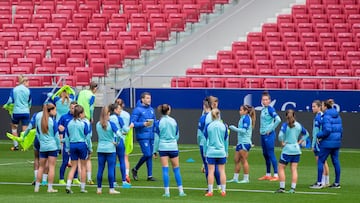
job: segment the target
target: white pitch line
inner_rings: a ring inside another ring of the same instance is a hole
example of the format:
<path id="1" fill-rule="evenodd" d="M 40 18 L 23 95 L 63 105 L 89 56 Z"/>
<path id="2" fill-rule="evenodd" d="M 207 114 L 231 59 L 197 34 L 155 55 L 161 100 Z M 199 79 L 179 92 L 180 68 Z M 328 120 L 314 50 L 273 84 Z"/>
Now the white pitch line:
<path id="1" fill-rule="evenodd" d="M 231 189 L 227 188 L 226 190 L 228 191 L 235 192 L 242 192 L 261 193 L 274 193 L 274 191 L 266 190 L 259 190 L 239 189 Z M 337 195 L 337 193 L 323 192 L 306 192 L 296 191 L 297 194 L 319 195 Z M 165 188 L 158 186 L 133 186 L 130 188 L 135 189 L 161 189 L 163 190 Z M 0 182 L 0 185 L 20 185 L 29 186 L 32 184 L 30 183 L 25 183 L 5 182 Z M 204 191 L 207 189 L 205 188 L 200 188 L 188 187 L 184 187 L 184 190 L 195 190 Z M 86 187 L 97 187 L 97 185 L 86 185 Z M 60 186 L 64 187 L 66 185 L 54 184 L 52 185 L 56 186 Z M 105 184 L 101 187 L 107 187 L 109 186 Z M 177 189 L 177 187 L 169 187 L 172 189 Z M 72 185 L 75 186 L 80 186 L 78 185 Z"/>
<path id="2" fill-rule="evenodd" d="M 33 164 L 34 162 L 30 160 L 25 161 L 27 162 L 16 162 L 4 163 L 0 163 L 0 166 L 4 166 L 15 165 L 28 163 L 29 164 Z M 182 152 L 187 152 L 198 151 L 198 149 L 193 149 L 195 150 L 180 150 L 180 154 Z M 130 154 L 130 156 L 139 156 L 143 155 L 140 153 L 136 153 L 138 154 Z M 97 156 L 93 156 L 95 157 L 91 157 L 91 159 L 97 159 Z M 57 162 L 62 162 L 62 160 L 60 159 L 58 159 Z"/>

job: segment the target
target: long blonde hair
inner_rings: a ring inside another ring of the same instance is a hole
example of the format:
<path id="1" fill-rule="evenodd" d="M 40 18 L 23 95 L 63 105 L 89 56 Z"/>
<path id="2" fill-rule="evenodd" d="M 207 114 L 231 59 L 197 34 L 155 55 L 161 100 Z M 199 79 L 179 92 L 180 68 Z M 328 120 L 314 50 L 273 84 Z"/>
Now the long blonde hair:
<path id="1" fill-rule="evenodd" d="M 101 111 L 100 116 L 100 117 L 99 121 L 103 129 L 106 130 L 109 118 L 109 108 L 106 106 L 104 106 Z"/>
<path id="2" fill-rule="evenodd" d="M 43 106 L 43 114 L 41 120 L 41 130 L 43 134 L 47 134 L 49 129 L 48 123 L 49 119 L 50 113 L 51 110 L 55 109 L 55 105 L 51 103 L 49 103 L 44 105 Z"/>

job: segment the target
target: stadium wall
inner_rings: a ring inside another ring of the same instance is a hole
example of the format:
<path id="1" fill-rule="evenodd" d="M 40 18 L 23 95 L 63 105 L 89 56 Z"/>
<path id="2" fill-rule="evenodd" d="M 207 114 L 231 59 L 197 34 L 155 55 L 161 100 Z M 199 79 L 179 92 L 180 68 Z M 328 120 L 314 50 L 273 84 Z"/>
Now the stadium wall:
<path id="1" fill-rule="evenodd" d="M 142 92 L 147 91 L 152 94 L 152 105 L 155 109 L 158 104 L 167 103 L 172 106 L 172 116 L 177 120 L 180 131 L 180 143 L 189 144 L 196 144 L 197 123 L 201 114 L 202 102 L 205 96 L 213 95 L 218 97 L 220 102 L 219 108 L 222 110 L 222 119 L 228 124 L 237 125 L 239 118 L 238 107 L 244 103 L 251 104 L 256 107 L 260 105 L 260 101 L 262 90 L 230 90 L 208 89 L 134 89 L 134 101 L 138 100 Z M 360 118 L 359 113 L 360 91 L 301 91 L 279 90 L 270 90 L 272 97 L 274 107 L 278 110 L 283 109 L 283 110 L 291 108 L 297 110 L 296 115 L 298 121 L 303 124 L 311 135 L 312 123 L 314 115 L 311 111 L 311 102 L 315 99 L 325 100 L 323 99 L 333 98 L 341 111 L 340 115 L 342 116 L 344 129 L 343 138 L 343 147 L 350 148 L 360 148 L 360 137 L 356 135 L 360 130 Z M 40 105 L 47 99 L 46 94 L 52 90 L 46 89 L 32 89 L 33 99 L 32 113 L 41 110 Z M 7 139 L 5 133 L 10 131 L 10 117 L 4 109 L 0 109 L 0 121 L 2 124 L 0 128 L 0 139 Z M 257 121 L 255 129 L 253 133 L 253 141 L 255 145 L 260 145 L 259 128 L 259 111 L 257 111 Z M 0 99 L 1 105 L 6 102 L 10 90 L 0 89 Z M 125 89 L 120 96 L 126 102 L 126 106 L 130 104 L 130 89 Z M 236 134 L 231 131 L 230 140 L 230 145 L 236 145 Z M 98 120 L 101 108 L 97 107 L 95 110 L 95 122 Z M 285 120 L 284 111 L 278 111 L 281 118 Z M 96 132 L 94 130 L 93 140 L 97 140 Z M 127 108 L 127 112 L 131 112 L 133 108 Z"/>

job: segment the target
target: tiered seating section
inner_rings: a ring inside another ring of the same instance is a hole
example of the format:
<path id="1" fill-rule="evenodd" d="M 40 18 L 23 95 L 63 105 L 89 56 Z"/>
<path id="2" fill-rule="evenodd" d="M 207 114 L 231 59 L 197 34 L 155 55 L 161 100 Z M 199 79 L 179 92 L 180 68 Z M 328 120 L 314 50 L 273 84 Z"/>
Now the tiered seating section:
<path id="1" fill-rule="evenodd" d="M 0 74 L 67 74 L 66 83 L 75 86 L 84 86 L 88 85 L 92 77 L 106 77 L 109 68 L 121 68 L 125 59 L 139 59 L 142 50 L 154 50 L 156 41 L 168 41 L 172 32 L 180 32 L 184 31 L 186 23 L 197 23 L 201 13 L 209 14 L 214 12 L 215 3 L 224 4 L 229 0 L 113 0 L 0 0 Z M 37 76 L 30 78 L 30 86 L 52 85 L 51 77 Z M 0 77 L 0 87 L 12 87 L 16 85 L 17 77 Z M 13 13 L 13 7 L 15 7 L 15 13 Z"/>
<path id="2" fill-rule="evenodd" d="M 247 41 L 239 41 L 233 42 L 231 50 L 224 50 L 218 51 L 216 59 L 204 59 L 200 68 L 188 68 L 185 77 L 172 78 L 171 87 L 196 87 L 201 88 L 205 87 L 214 88 L 272 88 L 295 89 L 360 89 L 360 0 L 307 0 L 305 5 L 293 5 L 291 14 L 282 14 L 277 16 L 277 23 L 263 23 L 261 32 L 250 32 L 247 36 Z M 236 78 L 229 75 L 249 75 L 258 77 Z M 204 75 L 213 77 L 198 77 Z"/>

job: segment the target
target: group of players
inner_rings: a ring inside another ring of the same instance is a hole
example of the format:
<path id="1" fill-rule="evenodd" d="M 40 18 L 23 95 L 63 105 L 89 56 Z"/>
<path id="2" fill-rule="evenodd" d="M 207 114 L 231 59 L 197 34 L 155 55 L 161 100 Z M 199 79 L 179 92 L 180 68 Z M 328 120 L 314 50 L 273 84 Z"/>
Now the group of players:
<path id="1" fill-rule="evenodd" d="M 89 90 L 83 90 L 76 96 L 68 89 L 62 89 L 58 94 L 53 96 L 43 107 L 42 111 L 35 113 L 30 121 L 31 95 L 27 78 L 19 76 L 19 85 L 12 90 L 7 104 L 15 105 L 11 113 L 12 125 L 12 134 L 16 136 L 19 122 L 23 125 L 24 139 L 32 128 L 36 128 L 34 172 L 36 178 L 34 191 L 38 193 L 43 178 L 43 183 L 48 185 L 47 192 L 58 192 L 53 187 L 56 159 L 60 150 L 63 160 L 60 170 L 60 184 L 66 184 L 66 193 L 72 193 L 71 184 L 80 184 L 80 192 L 86 193 L 85 184 L 94 184 L 91 178 L 92 128 L 95 97 L 98 85 L 92 81 Z M 131 171 L 134 180 L 138 180 L 138 171 L 145 162 L 147 167 L 148 181 L 156 181 L 152 174 L 152 156 L 158 152 L 161 160 L 164 186 L 164 197 L 170 197 L 168 160 L 170 159 L 179 191 L 179 196 L 186 196 L 183 189 L 179 165 L 178 146 L 179 130 L 175 119 L 170 117 L 171 107 L 167 104 L 160 105 L 157 109 L 161 116 L 158 121 L 151 105 L 151 94 L 145 91 L 141 97 L 131 115 L 123 110 L 124 105 L 121 99 L 110 105 L 102 108 L 100 118 L 95 127 L 98 135 L 98 141 L 97 154 L 98 158 L 97 193 L 102 194 L 102 177 L 106 162 L 108 166 L 109 194 L 117 194 L 115 176 L 116 156 L 119 160 L 122 177 L 122 188 L 131 188 L 129 173 L 130 169 L 128 157 L 132 150 L 132 129 L 133 127 L 143 155 Z M 197 138 L 204 167 L 208 188 L 206 196 L 213 196 L 213 186 L 215 179 L 222 196 L 226 196 L 226 182 L 245 183 L 249 183 L 249 165 L 247 160 L 248 154 L 252 146 L 251 140 L 256 118 L 254 108 L 248 105 L 240 106 L 240 119 L 237 126 L 233 125 L 227 126 L 221 119 L 221 113 L 218 107 L 218 99 L 211 95 L 203 100 L 203 112 L 199 120 Z M 286 122 L 282 123 L 278 138 L 283 145 L 281 156 L 278 164 L 274 151 L 276 135 L 275 130 L 281 121 L 274 108 L 270 106 L 271 99 L 268 92 L 264 92 L 261 101 L 263 107 L 260 117 L 260 124 L 261 144 L 266 165 L 266 174 L 258 180 L 279 181 L 280 187 L 275 193 L 285 193 L 285 166 L 290 163 L 292 176 L 290 193 L 294 193 L 297 181 L 297 168 L 301 152 L 300 147 L 309 136 L 308 132 L 300 123 L 295 120 L 295 112 L 291 110 L 286 110 Z M 330 154 L 335 170 L 335 182 L 329 187 L 340 188 L 340 165 L 338 156 L 342 134 L 342 121 L 331 100 L 321 102 L 315 100 L 312 105 L 313 111 L 316 115 L 314 120 L 312 148 L 318 161 L 318 180 L 311 188 L 318 189 L 329 186 L 328 168 L 326 160 Z M 228 143 L 229 129 L 237 133 L 238 137 L 234 159 L 235 163 L 234 175 L 231 180 L 226 181 L 225 166 L 228 154 Z M 71 158 L 71 168 L 66 183 L 64 177 L 65 169 L 68 165 Z M 244 175 L 242 180 L 237 179 L 242 165 Z M 19 150 L 18 142 L 14 141 L 13 150 Z M 271 164 L 273 168 L 274 175 L 271 177 Z M 79 170 L 80 180 L 76 177 Z"/>

